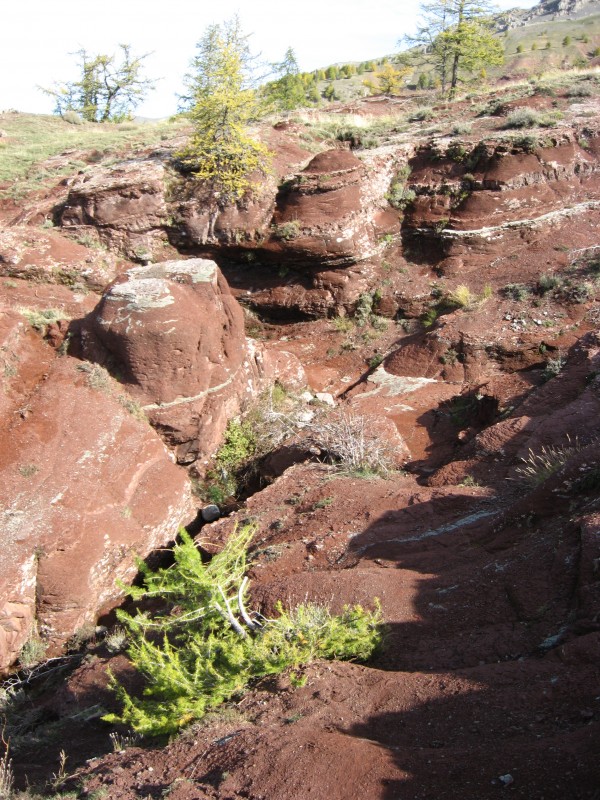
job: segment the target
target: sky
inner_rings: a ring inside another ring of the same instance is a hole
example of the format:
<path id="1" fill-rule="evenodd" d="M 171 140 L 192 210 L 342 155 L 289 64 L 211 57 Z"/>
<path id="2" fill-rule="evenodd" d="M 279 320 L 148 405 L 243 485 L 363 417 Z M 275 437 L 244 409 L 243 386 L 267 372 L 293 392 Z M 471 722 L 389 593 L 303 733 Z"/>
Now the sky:
<path id="1" fill-rule="evenodd" d="M 209 24 L 223 22 L 238 13 L 244 32 L 251 34 L 251 49 L 269 63 L 281 61 L 287 48 L 292 46 L 302 71 L 308 71 L 334 63 L 366 60 L 397 52 L 399 38 L 415 30 L 420 0 L 241 0 L 101 0 L 97 2 L 76 0 L 3 0 L 1 14 L 3 36 L 0 51 L 0 111 L 12 109 L 25 112 L 52 113 L 54 102 L 37 87 L 78 78 L 76 52 L 84 47 L 90 55 L 115 53 L 120 43 L 130 44 L 134 55 L 150 54 L 145 61 L 145 75 L 155 80 L 155 89 L 136 110 L 136 115 L 154 118 L 168 116 L 177 110 L 177 95 L 183 92 L 182 79 L 194 54 L 196 44 Z M 533 0 L 497 0 L 500 9 L 528 8 L 536 4 Z"/>

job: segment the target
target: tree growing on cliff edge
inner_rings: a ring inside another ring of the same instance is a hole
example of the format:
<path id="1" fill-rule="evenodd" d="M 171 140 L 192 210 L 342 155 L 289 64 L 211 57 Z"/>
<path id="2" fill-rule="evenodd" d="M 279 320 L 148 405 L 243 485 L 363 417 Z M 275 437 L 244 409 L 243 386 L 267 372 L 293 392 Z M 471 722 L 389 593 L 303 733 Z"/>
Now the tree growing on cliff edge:
<path id="1" fill-rule="evenodd" d="M 131 118 L 132 113 L 153 87 L 151 80 L 142 76 L 143 62 L 149 54 L 133 57 L 129 44 L 120 44 L 121 56 L 101 54 L 92 56 L 84 49 L 78 51 L 80 76 L 78 80 L 56 83 L 50 89 L 41 87 L 43 92 L 54 98 L 55 102 L 54 113 L 64 116 L 68 112 L 75 112 L 84 120 L 90 122 L 118 122 Z"/>
<path id="2" fill-rule="evenodd" d="M 248 134 L 248 124 L 259 116 L 259 104 L 251 80 L 251 57 L 247 36 L 242 32 L 238 17 L 220 25 L 211 25 L 197 44 L 197 53 L 191 64 L 192 70 L 186 77 L 187 94 L 182 99 L 185 112 L 195 128 L 188 144 L 178 155 L 182 167 L 207 185 L 217 208 L 242 199 L 250 185 L 250 175 L 257 170 L 265 170 L 268 160 L 268 149 Z"/>
<path id="3" fill-rule="evenodd" d="M 434 67 L 440 78 L 442 93 L 454 97 L 462 72 L 472 72 L 485 66 L 501 64 L 504 57 L 502 45 L 493 35 L 489 22 L 495 8 L 486 0 L 430 0 L 420 5 L 421 17 L 416 34 L 405 38 L 409 44 L 421 46 L 433 59 Z"/>

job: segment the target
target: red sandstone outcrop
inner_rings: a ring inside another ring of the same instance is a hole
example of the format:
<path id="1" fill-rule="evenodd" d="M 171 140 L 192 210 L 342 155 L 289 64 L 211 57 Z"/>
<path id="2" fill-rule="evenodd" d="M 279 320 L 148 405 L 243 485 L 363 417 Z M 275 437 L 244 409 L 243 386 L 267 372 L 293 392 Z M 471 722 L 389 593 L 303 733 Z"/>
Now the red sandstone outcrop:
<path id="1" fill-rule="evenodd" d="M 73 234 L 89 238 L 140 263 L 172 258 L 176 248 L 186 253 L 213 249 L 255 261 L 282 262 L 302 268 L 305 286 L 289 286 L 285 281 L 252 299 L 264 308 L 286 307 L 312 315 L 327 313 L 334 308 L 351 308 L 371 283 L 367 274 L 374 268 L 367 262 L 382 251 L 381 237 L 399 232 L 398 212 L 390 208 L 385 197 L 394 173 L 412 148 L 398 147 L 384 151 L 365 151 L 361 160 L 347 149 L 331 149 L 314 157 L 307 166 L 278 189 L 276 175 L 255 175 L 253 188 L 241 202 L 223 207 L 215 205 L 203 185 L 177 175 L 158 156 L 122 162 L 108 170 L 98 166 L 73 182 L 61 216 L 61 225 Z M 282 154 L 288 155 L 287 171 L 307 160 L 307 152 L 296 146 L 280 132 L 273 132 L 274 160 L 279 169 L 283 169 Z M 359 270 L 345 269 L 354 264 L 362 264 Z"/>
<path id="2" fill-rule="evenodd" d="M 390 212 L 384 197 L 394 171 L 395 157 L 379 159 L 377 163 L 368 165 L 348 150 L 333 149 L 316 155 L 291 184 L 280 191 L 273 220 L 273 243 L 269 244 L 270 249 L 285 256 L 287 260 L 299 260 L 312 266 L 341 266 L 363 261 L 376 255 L 381 248 L 378 238 L 384 232 L 397 232 L 399 228 L 397 214 Z"/>
<path id="3" fill-rule="evenodd" d="M 553 257 L 553 248 L 564 240 L 571 243 L 574 223 L 580 229 L 592 227 L 600 205 L 600 173 L 597 150 L 598 130 L 587 121 L 568 125 L 546 134 L 507 137 L 506 141 L 484 140 L 476 145 L 445 139 L 436 140 L 421 148 L 411 163 L 412 170 L 408 183 L 417 196 L 407 211 L 404 226 L 405 233 L 424 247 L 436 250 L 441 272 L 447 275 L 472 273 L 490 266 L 508 268 L 510 259 L 516 259 L 525 244 L 535 246 L 539 259 Z"/>
<path id="4" fill-rule="evenodd" d="M 65 237 L 60 231 L 50 230 L 41 230 L 27 225 L 16 225 L 0 229 L 0 277 L 21 278 L 32 282 L 61 284 L 76 289 L 100 291 L 117 275 L 121 260 L 113 253 L 107 251 L 89 247 Z"/>
<path id="5" fill-rule="evenodd" d="M 7 328 L 3 345 L 19 356 L 11 362 L 28 388 L 26 400 L 14 396 L 21 406 L 4 409 L 0 425 L 0 490 L 3 511 L 1 520 L 3 556 L 0 572 L 0 667 L 12 664 L 26 640 L 37 633 L 55 646 L 66 641 L 80 626 L 95 621 L 99 613 L 115 604 L 122 595 L 116 579 L 129 580 L 136 574 L 135 555 L 142 557 L 174 538 L 180 525 L 192 521 L 194 514 L 188 478 L 172 461 L 163 443 L 147 423 L 137 418 L 135 406 L 111 377 L 98 366 L 83 364 L 68 357 L 51 359 L 52 350 L 22 324 Z M 38 364 L 37 374 L 32 373 L 33 364 Z"/>
<path id="6" fill-rule="evenodd" d="M 107 364 L 120 377 L 130 393 L 143 407 L 152 423 L 175 449 L 178 461 L 185 464 L 204 459 L 216 449 L 228 421 L 265 386 L 277 377 L 287 384 L 300 385 L 304 383 L 303 371 L 296 359 L 279 351 L 272 352 L 245 338 L 243 312 L 215 263 L 206 259 L 189 259 L 133 268 L 122 275 L 108 288 L 98 306 L 86 322 L 83 337 L 84 351 L 88 357 Z"/>
<path id="7" fill-rule="evenodd" d="M 123 161 L 111 168 L 100 167 L 90 170 L 76 179 L 71 185 L 67 199 L 61 214 L 61 225 L 69 232 L 94 239 L 108 248 L 134 260 L 141 261 L 154 260 L 171 252 L 164 229 L 168 223 L 168 211 L 165 196 L 166 169 L 161 159 L 151 158 Z"/>

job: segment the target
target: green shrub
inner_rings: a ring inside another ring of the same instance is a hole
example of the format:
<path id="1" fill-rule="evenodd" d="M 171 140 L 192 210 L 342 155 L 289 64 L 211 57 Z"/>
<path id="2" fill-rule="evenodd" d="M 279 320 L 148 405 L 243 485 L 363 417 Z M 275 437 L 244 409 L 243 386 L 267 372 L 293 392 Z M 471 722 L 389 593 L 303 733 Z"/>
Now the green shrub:
<path id="1" fill-rule="evenodd" d="M 543 295 L 560 287 L 562 282 L 560 276 L 544 273 L 539 278 L 537 284 L 537 289 L 539 293 Z"/>
<path id="2" fill-rule="evenodd" d="M 224 436 L 224 443 L 215 455 L 213 468 L 206 472 L 206 481 L 202 493 L 209 501 L 222 505 L 229 498 L 233 497 L 238 493 L 240 480 L 240 473 L 256 451 L 256 437 L 248 420 L 232 419 L 228 423 Z"/>
<path id="3" fill-rule="evenodd" d="M 463 145 L 459 143 L 452 143 L 447 149 L 446 153 L 446 157 L 455 162 L 460 163 L 464 162 L 467 157 L 468 153 L 467 149 Z"/>
<path id="4" fill-rule="evenodd" d="M 505 121 L 504 126 L 506 128 L 517 128 L 538 127 L 541 123 L 541 115 L 533 109 L 529 108 L 521 108 L 515 110 L 509 114 Z"/>
<path id="5" fill-rule="evenodd" d="M 507 298 L 518 302 L 526 300 L 529 295 L 529 288 L 523 284 L 512 283 L 507 285 L 502 289 L 502 294 Z"/>
<path id="6" fill-rule="evenodd" d="M 546 363 L 545 367 L 542 374 L 544 381 L 547 381 L 559 375 L 563 368 L 566 363 L 564 357 L 560 356 L 554 359 L 549 359 Z"/>
<path id="7" fill-rule="evenodd" d="M 23 308 L 17 309 L 27 320 L 31 326 L 43 336 L 46 334 L 48 326 L 53 323 L 61 320 L 68 319 L 68 315 L 64 310 L 52 309 L 38 310 Z"/>
<path id="8" fill-rule="evenodd" d="M 378 604 L 372 613 L 359 606 L 345 607 L 340 615 L 334 616 L 324 607 L 309 602 L 287 611 L 278 603 L 276 618 L 268 619 L 255 612 L 248 612 L 245 606 L 248 580 L 245 576 L 248 546 L 254 531 L 247 525 L 234 533 L 225 546 L 208 564 L 203 564 L 200 553 L 189 536 L 182 531 L 181 543 L 174 547 L 174 565 L 154 572 L 141 563 L 145 586 L 128 589 L 134 600 L 149 598 L 163 602 L 163 609 L 152 614 L 139 611 L 134 617 L 120 610 L 119 619 L 127 627 L 132 640 L 129 656 L 135 668 L 145 677 L 146 686 L 142 698 L 134 697 L 113 678 L 113 686 L 122 704 L 122 713 L 106 715 L 105 720 L 126 725 L 139 733 L 152 736 L 172 733 L 244 690 L 252 680 L 301 666 L 317 658 L 367 660 L 382 641 L 381 614 Z"/>
<path id="9" fill-rule="evenodd" d="M 297 220 L 293 220 L 276 225 L 273 234 L 274 238 L 284 241 L 290 241 L 299 237 L 301 229 L 300 224 Z"/>
<path id="10" fill-rule="evenodd" d="M 459 122 L 454 125 L 451 132 L 453 136 L 466 135 L 470 134 L 472 130 L 472 125 L 468 122 Z"/>
<path id="11" fill-rule="evenodd" d="M 439 312 L 436 306 L 433 306 L 428 309 L 421 315 L 420 320 L 425 329 L 428 330 L 432 328 L 437 320 L 439 315 Z"/>
<path id="12" fill-rule="evenodd" d="M 539 141 L 537 137 L 532 135 L 524 135 L 520 136 L 516 136 L 512 141 L 513 147 L 522 149 L 525 153 L 532 153 L 536 150 L 539 145 Z"/>
<path id="13" fill-rule="evenodd" d="M 405 210 L 416 198 L 416 192 L 406 186 L 402 179 L 395 178 L 392 182 L 388 191 L 386 198 L 393 207 L 399 210 Z"/>
<path id="14" fill-rule="evenodd" d="M 423 106 L 412 113 L 408 118 L 410 122 L 424 121 L 428 120 L 432 118 L 434 113 L 433 108 L 427 106 Z"/>
<path id="15" fill-rule="evenodd" d="M 574 98 L 587 97 L 592 96 L 594 93 L 590 87 L 585 85 L 577 85 L 572 87 L 567 91 L 566 96 L 570 98 Z"/>

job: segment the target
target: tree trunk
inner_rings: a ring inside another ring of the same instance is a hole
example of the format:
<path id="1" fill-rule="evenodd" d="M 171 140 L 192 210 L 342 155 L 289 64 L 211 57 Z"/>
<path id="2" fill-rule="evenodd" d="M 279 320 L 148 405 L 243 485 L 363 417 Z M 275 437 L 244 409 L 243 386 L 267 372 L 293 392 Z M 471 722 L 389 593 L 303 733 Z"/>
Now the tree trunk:
<path id="1" fill-rule="evenodd" d="M 457 35 L 457 40 L 455 44 L 452 67 L 451 83 L 449 96 L 452 100 L 456 93 L 456 88 L 458 81 L 458 73 L 461 53 L 460 48 L 460 32 L 464 18 L 464 12 L 465 0 L 460 0 L 458 8 Z"/>

